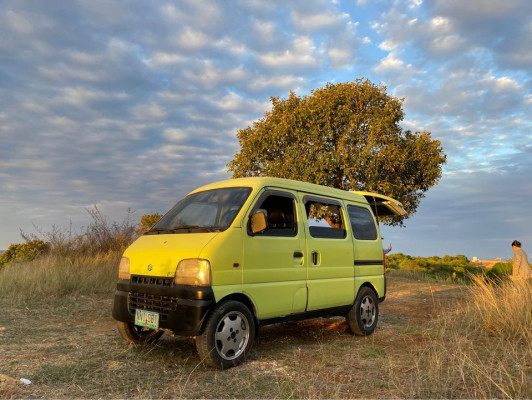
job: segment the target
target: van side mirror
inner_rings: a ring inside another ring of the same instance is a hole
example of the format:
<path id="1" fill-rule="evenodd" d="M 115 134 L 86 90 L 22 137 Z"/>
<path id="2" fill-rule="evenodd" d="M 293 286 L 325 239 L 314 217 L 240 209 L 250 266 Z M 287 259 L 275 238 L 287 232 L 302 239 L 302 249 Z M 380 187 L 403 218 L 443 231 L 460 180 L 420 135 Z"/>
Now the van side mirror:
<path id="1" fill-rule="evenodd" d="M 267 229 L 267 211 L 263 209 L 257 209 L 253 214 L 251 218 L 251 231 L 253 234 L 257 234 L 263 232 Z"/>

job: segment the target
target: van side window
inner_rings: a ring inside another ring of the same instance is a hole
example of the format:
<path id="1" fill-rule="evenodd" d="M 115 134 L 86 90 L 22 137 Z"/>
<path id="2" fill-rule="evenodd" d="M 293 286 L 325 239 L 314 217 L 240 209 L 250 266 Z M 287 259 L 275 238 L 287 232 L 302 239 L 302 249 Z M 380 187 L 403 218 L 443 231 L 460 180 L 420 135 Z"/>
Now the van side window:
<path id="1" fill-rule="evenodd" d="M 377 232 L 374 219 L 370 211 L 366 208 L 348 205 L 347 207 L 351 225 L 352 227 L 354 237 L 359 240 L 377 240 Z"/>
<path id="2" fill-rule="evenodd" d="M 257 204 L 256 209 L 261 209 L 266 211 L 267 221 L 267 229 L 263 232 L 256 235 L 258 236 L 280 236 L 289 237 L 296 236 L 297 232 L 297 220 L 295 210 L 295 200 L 291 197 L 289 197 L 273 194 L 267 196 L 263 201 Z"/>
<path id="3" fill-rule="evenodd" d="M 325 201 L 310 199 L 305 200 L 305 206 L 310 234 L 312 237 L 319 238 L 342 239 L 346 237 L 346 232 L 341 210 L 339 205 L 329 203 Z"/>

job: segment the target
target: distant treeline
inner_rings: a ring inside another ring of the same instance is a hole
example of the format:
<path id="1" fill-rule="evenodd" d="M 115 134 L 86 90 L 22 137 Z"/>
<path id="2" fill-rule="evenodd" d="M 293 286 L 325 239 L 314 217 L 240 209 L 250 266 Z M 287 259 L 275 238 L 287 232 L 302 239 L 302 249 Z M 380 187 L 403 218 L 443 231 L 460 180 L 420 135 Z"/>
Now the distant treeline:
<path id="1" fill-rule="evenodd" d="M 437 256 L 427 257 L 415 257 L 399 253 L 387 255 L 387 270 L 392 271 L 397 270 L 416 271 L 446 280 L 461 281 L 468 282 L 472 275 L 486 275 L 491 278 L 501 278 L 511 273 L 511 263 L 507 262 L 501 262 L 496 264 L 489 270 L 482 268 L 477 264 L 472 262 L 464 255 L 447 256 L 441 257 Z"/>

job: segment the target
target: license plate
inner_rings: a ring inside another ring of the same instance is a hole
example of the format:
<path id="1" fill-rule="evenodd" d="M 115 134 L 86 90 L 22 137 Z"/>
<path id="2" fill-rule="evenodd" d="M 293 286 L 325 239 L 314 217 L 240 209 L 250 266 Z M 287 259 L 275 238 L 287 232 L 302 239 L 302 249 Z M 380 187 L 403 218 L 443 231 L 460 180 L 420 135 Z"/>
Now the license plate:
<path id="1" fill-rule="evenodd" d="M 144 310 L 136 309 L 135 316 L 135 325 L 149 328 L 150 329 L 159 329 L 159 314 L 154 312 Z"/>

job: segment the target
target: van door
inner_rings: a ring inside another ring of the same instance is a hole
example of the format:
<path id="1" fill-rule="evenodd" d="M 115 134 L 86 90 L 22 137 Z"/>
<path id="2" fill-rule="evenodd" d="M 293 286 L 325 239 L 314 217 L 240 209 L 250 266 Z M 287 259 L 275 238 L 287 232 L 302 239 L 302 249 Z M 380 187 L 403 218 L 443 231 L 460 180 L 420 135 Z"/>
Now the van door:
<path id="1" fill-rule="evenodd" d="M 305 227 L 307 239 L 306 247 L 308 300 L 307 311 L 322 309 L 352 304 L 354 300 L 354 283 L 353 248 L 350 239 L 347 234 L 346 215 L 342 203 L 338 200 L 302 193 L 298 193 L 303 207 L 302 213 L 306 219 Z"/>
<path id="2" fill-rule="evenodd" d="M 246 223 L 246 232 L 242 232 L 244 238 L 243 290 L 253 301 L 259 319 L 272 318 L 305 311 L 307 296 L 305 258 L 305 235 L 298 211 L 296 193 L 286 190 L 265 190 L 259 197 L 247 216 Z M 255 234 L 251 233 L 250 216 L 258 210 L 263 210 L 267 217 L 267 225 L 265 230 Z"/>
<path id="3" fill-rule="evenodd" d="M 350 223 L 353 234 L 353 243 L 355 274 L 355 293 L 357 293 L 361 285 L 366 282 L 370 282 L 377 291 L 378 298 L 384 296 L 385 292 L 385 283 L 382 242 L 378 230 L 378 226 L 372 213 L 368 205 L 356 204 L 347 204 L 347 209 Z"/>

